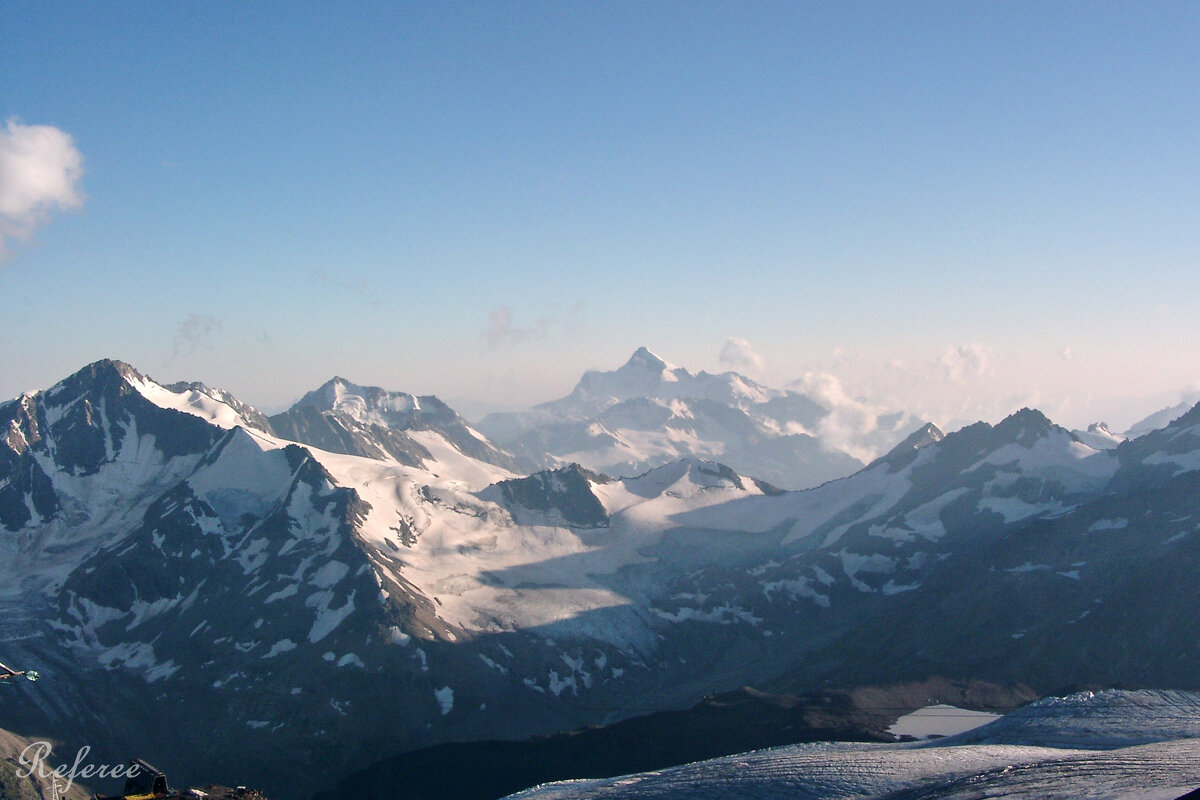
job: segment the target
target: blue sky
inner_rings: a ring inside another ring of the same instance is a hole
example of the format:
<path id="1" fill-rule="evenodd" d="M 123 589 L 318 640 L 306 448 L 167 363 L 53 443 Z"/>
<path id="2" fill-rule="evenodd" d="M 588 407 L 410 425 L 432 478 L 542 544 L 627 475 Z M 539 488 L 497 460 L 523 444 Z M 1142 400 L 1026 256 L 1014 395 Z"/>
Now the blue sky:
<path id="1" fill-rule="evenodd" d="M 845 388 L 943 421 L 997 416 L 1031 403 L 1068 425 L 1109 418 L 1117 427 L 1168 403 L 1200 379 L 1195 342 L 1200 341 L 1200 5 L 1192 3 L 216 3 L 6 3 L 0 37 L 0 119 L 65 132 L 84 162 L 74 207 L 50 207 L 8 242 L 0 276 L 0 397 L 46 386 L 97 357 L 120 357 L 160 380 L 199 379 L 272 410 L 336 374 L 389 388 L 504 404 L 536 402 L 565 394 L 585 367 L 615 368 L 640 344 L 692 370 L 737 368 L 773 385 L 834 374 Z M 744 339 L 759 359 L 720 360 L 729 338 Z"/>

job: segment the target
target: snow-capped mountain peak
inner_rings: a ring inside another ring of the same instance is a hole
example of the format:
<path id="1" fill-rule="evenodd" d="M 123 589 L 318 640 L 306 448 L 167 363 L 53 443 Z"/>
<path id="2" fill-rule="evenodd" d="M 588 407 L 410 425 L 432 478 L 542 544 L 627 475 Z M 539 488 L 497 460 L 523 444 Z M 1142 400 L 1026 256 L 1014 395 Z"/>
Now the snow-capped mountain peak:
<path id="1" fill-rule="evenodd" d="M 333 452 L 375 458 L 393 458 L 403 464 L 417 466 L 436 459 L 430 448 L 438 449 L 443 441 L 461 454 L 504 468 L 512 466 L 512 458 L 471 427 L 451 408 L 435 396 L 418 396 L 371 386 L 362 386 L 336 376 L 303 397 L 287 411 L 269 418 L 271 427 L 279 436 Z M 425 432 L 436 432 L 438 439 L 432 442 Z"/>
<path id="2" fill-rule="evenodd" d="M 995 431 L 997 435 L 1011 443 L 1028 447 L 1033 445 L 1037 440 L 1057 432 L 1069 433 L 1048 419 L 1043 413 L 1035 409 L 1023 408 L 1007 417 L 995 426 Z"/>
<path id="3" fill-rule="evenodd" d="M 292 407 L 312 407 L 324 412 L 337 412 L 346 415 L 363 424 L 373 424 L 389 427 L 405 427 L 412 424 L 415 415 L 421 411 L 421 399 L 408 393 L 388 391 L 378 387 L 362 386 L 340 377 L 335 377 L 317 389 L 306 394 Z"/>
<path id="4" fill-rule="evenodd" d="M 861 408 L 848 421 L 835 409 L 798 392 L 769 388 L 733 371 L 716 374 L 676 367 L 643 346 L 614 371 L 587 370 L 570 395 L 523 412 L 492 414 L 480 421 L 480 429 L 516 457 L 523 468 L 531 471 L 577 462 L 592 470 L 622 477 L 636 476 L 651 468 L 690 456 L 717 459 L 741 473 L 760 478 L 787 489 L 807 488 L 849 474 L 864 465 L 859 453 L 872 456 L 911 432 L 918 422 L 903 412 L 879 413 L 871 425 L 861 424 Z"/>
<path id="5" fill-rule="evenodd" d="M 165 385 L 157 382 L 124 362 L 105 358 L 90 365 L 45 392 L 47 401 L 54 403 L 60 392 L 80 391 L 85 385 L 100 386 L 114 382 L 136 392 L 159 408 L 177 411 L 195 416 L 226 429 L 240 426 L 257 429 L 266 433 L 272 432 L 266 416 L 253 407 L 240 401 L 229 392 L 197 382 L 180 382 Z"/>
<path id="6" fill-rule="evenodd" d="M 645 347 L 641 347 L 618 369 L 609 372 L 590 370 L 584 374 L 572 393 L 565 398 L 540 405 L 538 409 L 579 419 L 599 413 L 609 406 L 629 399 L 646 398 L 662 400 L 685 399 L 704 399 L 744 408 L 749 404 L 762 403 L 785 393 L 770 389 L 734 372 L 715 374 L 705 372 L 693 373 L 686 368 L 674 366 Z"/>
<path id="7" fill-rule="evenodd" d="M 645 347 L 640 347 L 625 364 L 615 370 L 607 372 L 592 370 L 585 372 L 573 391 L 569 396 L 552 404 L 543 404 L 543 408 L 549 406 L 572 414 L 577 418 L 596 413 L 618 402 L 637 397 L 661 397 L 664 384 L 677 384 L 691 377 L 687 370 L 674 367 Z"/>
<path id="8" fill-rule="evenodd" d="M 1086 430 L 1077 430 L 1071 431 L 1080 441 L 1097 450 L 1113 449 L 1125 441 L 1125 437 L 1112 432 L 1106 423 L 1102 422 L 1091 423 Z"/>
<path id="9" fill-rule="evenodd" d="M 183 395 L 187 412 L 192 413 L 215 422 L 223 427 L 232 427 L 238 425 L 254 428 L 268 434 L 272 432 L 268 418 L 255 408 L 240 401 L 227 391 L 197 382 L 180 382 L 163 387 L 177 395 Z M 229 411 L 233 411 L 234 417 L 229 417 Z"/>

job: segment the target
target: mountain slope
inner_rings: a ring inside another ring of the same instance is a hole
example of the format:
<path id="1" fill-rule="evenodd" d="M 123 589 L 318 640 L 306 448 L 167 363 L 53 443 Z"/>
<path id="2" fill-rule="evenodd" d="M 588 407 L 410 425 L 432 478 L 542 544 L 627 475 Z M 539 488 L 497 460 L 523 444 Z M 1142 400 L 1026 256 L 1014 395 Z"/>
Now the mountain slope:
<path id="1" fill-rule="evenodd" d="M 780 747 L 658 771 L 601 780 L 579 780 L 537 787 L 510 797 L 525 800 L 635 800 L 666 797 L 800 797 L 822 800 L 851 797 L 896 800 L 945 800 L 990 797 L 1030 798 L 1085 797 L 1107 800 L 1178 797 L 1200 784 L 1200 729 L 1195 725 L 1200 704 L 1196 694 L 1173 692 L 1106 692 L 1043 700 L 975 730 L 928 744 L 823 744 Z"/>
<path id="2" fill-rule="evenodd" d="M 1001 682 L 1016 678 L 1046 689 L 1074 683 L 1199 687 L 1198 652 L 1184 622 L 1200 613 L 1200 600 L 1180 590 L 1200 560 L 1200 542 L 1195 521 L 1200 512 L 1197 410 L 1167 428 L 1077 462 L 1087 469 L 1074 479 L 1102 480 L 1092 488 L 1070 491 L 1057 471 L 1053 480 L 1032 483 L 1024 476 L 1011 483 L 1017 494 L 991 506 L 1003 514 L 1040 509 L 1022 520 L 1007 518 L 1003 525 L 974 525 L 974 546 L 958 549 L 939 569 L 926 571 L 919 591 L 903 594 L 878 615 L 830 642 L 826 661 L 813 660 L 774 686 L 804 685 L 821 675 L 837 674 L 840 681 L 874 680 L 881 672 L 902 679 L 935 670 L 954 677 L 964 675 Z"/>
<path id="3" fill-rule="evenodd" d="M 1200 392 L 1190 390 L 1183 393 L 1183 399 L 1178 403 L 1153 413 L 1132 425 L 1123 435 L 1127 438 L 1137 438 L 1153 431 L 1164 428 L 1176 419 L 1184 414 L 1200 401 Z"/>

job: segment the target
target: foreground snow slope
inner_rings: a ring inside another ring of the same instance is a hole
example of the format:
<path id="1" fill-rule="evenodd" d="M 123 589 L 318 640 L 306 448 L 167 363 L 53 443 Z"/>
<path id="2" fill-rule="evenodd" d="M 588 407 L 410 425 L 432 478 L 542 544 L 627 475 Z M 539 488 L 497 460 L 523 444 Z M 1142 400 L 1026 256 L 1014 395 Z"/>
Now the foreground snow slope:
<path id="1" fill-rule="evenodd" d="M 1046 699 L 977 730 L 929 744 L 824 744 L 781 747 L 641 774 L 610 779 L 572 781 L 537 787 L 511 796 L 525 800 L 638 800 L 675 797 L 725 799 L 734 798 L 830 800 L 845 798 L 964 800 L 987 797 L 1090 798 L 1098 800 L 1172 800 L 1200 784 L 1200 694 L 1176 692 L 1113 692 Z"/>

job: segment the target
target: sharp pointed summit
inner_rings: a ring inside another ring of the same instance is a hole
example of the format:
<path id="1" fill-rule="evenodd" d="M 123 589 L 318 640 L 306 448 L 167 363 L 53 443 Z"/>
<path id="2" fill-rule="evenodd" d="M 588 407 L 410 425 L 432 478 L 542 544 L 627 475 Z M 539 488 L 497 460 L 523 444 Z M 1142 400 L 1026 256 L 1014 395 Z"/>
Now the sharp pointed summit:
<path id="1" fill-rule="evenodd" d="M 1055 432 L 1070 433 L 1056 425 L 1037 409 L 1023 408 L 1006 417 L 993 428 L 998 436 L 1024 446 L 1030 446 L 1037 440 Z"/>
<path id="2" fill-rule="evenodd" d="M 945 438 L 945 434 L 933 423 L 926 423 L 907 437 L 886 454 L 871 464 L 885 463 L 889 464 L 893 470 L 900 469 L 910 463 L 914 459 L 921 448 L 940 442 Z"/>
<path id="3" fill-rule="evenodd" d="M 623 367 L 628 368 L 635 368 L 650 371 L 662 372 L 661 371 L 673 369 L 671 365 L 645 346 L 640 346 L 632 355 Z"/>

